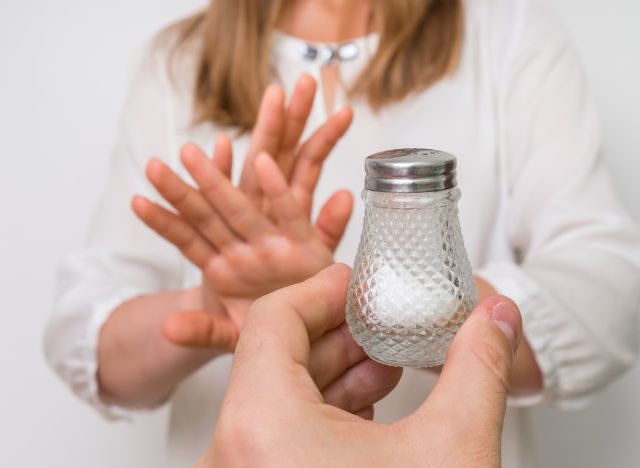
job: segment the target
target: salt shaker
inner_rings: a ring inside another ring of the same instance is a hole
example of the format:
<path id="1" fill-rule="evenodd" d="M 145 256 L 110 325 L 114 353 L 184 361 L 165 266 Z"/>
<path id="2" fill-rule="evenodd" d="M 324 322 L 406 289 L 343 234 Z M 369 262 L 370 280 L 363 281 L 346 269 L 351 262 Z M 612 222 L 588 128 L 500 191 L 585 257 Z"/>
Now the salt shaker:
<path id="1" fill-rule="evenodd" d="M 373 360 L 389 365 L 412 367 L 432 367 L 443 363 L 451 340 L 475 305 L 477 296 L 470 265 L 463 243 L 458 217 L 457 202 L 461 196 L 456 181 L 456 157 L 442 151 L 426 149 L 397 149 L 368 156 L 365 162 L 365 189 L 362 194 L 366 207 L 363 229 L 349 285 L 347 299 L 347 323 L 355 340 Z"/>

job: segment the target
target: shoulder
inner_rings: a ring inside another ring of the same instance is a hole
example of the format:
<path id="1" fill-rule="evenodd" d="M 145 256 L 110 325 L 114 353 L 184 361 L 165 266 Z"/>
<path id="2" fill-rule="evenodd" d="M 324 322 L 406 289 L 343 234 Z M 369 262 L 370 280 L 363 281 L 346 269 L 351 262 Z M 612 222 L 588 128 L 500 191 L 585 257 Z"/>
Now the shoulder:
<path id="1" fill-rule="evenodd" d="M 465 0 L 465 15 L 466 37 L 471 47 L 479 47 L 483 49 L 485 59 L 489 60 L 496 76 L 500 76 L 517 62 L 528 61 L 536 57 L 551 56 L 570 47 L 570 38 L 561 20 L 546 0 Z"/>
<path id="2" fill-rule="evenodd" d="M 197 55 L 192 44 L 178 45 L 174 34 L 168 29 L 147 40 L 135 57 L 131 71 L 123 118 L 126 125 L 134 125 L 138 127 L 144 122 L 157 123 L 163 119 L 183 126 L 192 120 L 193 96 L 193 86 L 197 63 Z"/>
<path id="3" fill-rule="evenodd" d="M 561 25 L 548 0 L 463 0 L 464 7 L 467 20 L 482 26 L 489 26 L 495 28 L 501 33 L 515 33 L 518 28 L 525 26 L 537 28 L 556 28 Z"/>
<path id="4" fill-rule="evenodd" d="M 147 40 L 142 46 L 135 59 L 131 75 L 131 87 L 133 93 L 160 93 L 167 97 L 182 99 L 191 95 L 196 74 L 198 51 L 198 47 L 196 38 L 185 41 L 180 40 L 177 28 L 173 26 L 159 32 Z"/>

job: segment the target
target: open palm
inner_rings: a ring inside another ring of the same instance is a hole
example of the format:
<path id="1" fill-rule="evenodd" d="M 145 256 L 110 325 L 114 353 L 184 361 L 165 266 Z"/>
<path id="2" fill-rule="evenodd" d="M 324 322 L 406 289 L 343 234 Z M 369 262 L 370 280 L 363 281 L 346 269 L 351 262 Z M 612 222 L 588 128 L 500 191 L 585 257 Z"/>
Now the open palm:
<path id="1" fill-rule="evenodd" d="M 297 145 L 309 112 L 316 85 L 306 77 L 301 80 L 284 119 L 281 91 L 272 88 L 265 96 L 249 153 L 246 158 L 239 187 L 234 187 L 229 180 L 232 158 L 230 141 L 223 135 L 217 142 L 213 161 L 209 160 L 199 147 L 191 144 L 185 145 L 181 153 L 182 163 L 196 182 L 197 188 L 186 183 L 161 161 L 151 160 L 147 168 L 147 176 L 163 197 L 176 209 L 176 213 L 141 197 L 136 197 L 133 202 L 133 210 L 150 227 L 181 250 L 184 256 L 201 269 L 204 279 L 200 290 L 202 301 L 202 310 L 182 312 L 171 317 L 165 325 L 165 335 L 175 343 L 192 346 L 210 346 L 233 350 L 248 308 L 256 298 L 280 288 L 304 280 L 333 262 L 332 253 L 342 236 L 351 212 L 352 198 L 348 192 L 338 192 L 329 199 L 320 212 L 316 226 L 312 225 L 309 218 L 314 191 L 323 161 L 350 124 L 351 113 L 348 109 L 334 116 L 301 146 Z M 278 165 L 265 150 L 278 151 Z M 279 126 L 274 120 L 285 120 Z"/>

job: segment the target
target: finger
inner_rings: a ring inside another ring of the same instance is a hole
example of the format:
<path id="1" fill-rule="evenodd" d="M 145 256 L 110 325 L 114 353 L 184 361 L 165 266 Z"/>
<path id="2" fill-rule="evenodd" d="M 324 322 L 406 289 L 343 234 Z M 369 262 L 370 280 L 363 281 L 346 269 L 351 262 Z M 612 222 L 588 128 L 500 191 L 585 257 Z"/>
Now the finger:
<path id="1" fill-rule="evenodd" d="M 228 226 L 232 228 L 234 232 L 245 239 L 250 240 L 258 237 L 270 229 L 271 225 L 262 214 L 258 212 L 255 206 L 243 192 L 234 187 L 231 183 L 218 169 L 215 165 L 211 164 L 204 154 L 196 145 L 187 144 L 181 152 L 181 160 L 198 185 L 202 193 Z"/>
<path id="2" fill-rule="evenodd" d="M 352 413 L 357 413 L 371 406 L 391 392 L 399 381 L 402 374 L 402 368 L 386 366 L 370 359 L 366 359 L 347 370 L 334 382 L 322 391 L 325 403 L 338 407 Z"/>
<path id="3" fill-rule="evenodd" d="M 353 209 L 353 197 L 350 192 L 343 190 L 333 194 L 321 209 L 316 222 L 316 231 L 323 243 L 333 252 L 339 244 L 345 231 Z"/>
<path id="4" fill-rule="evenodd" d="M 298 81 L 292 95 L 290 103 L 286 110 L 286 117 L 283 136 L 280 146 L 280 150 L 277 156 L 277 162 L 286 180 L 289 180 L 293 167 L 294 163 L 295 150 L 306 125 L 310 113 L 312 108 L 317 86 L 315 81 L 309 74 L 303 74 Z"/>
<path id="5" fill-rule="evenodd" d="M 205 238 L 215 246 L 220 249 L 237 240 L 233 233 L 219 217 L 211 205 L 201 193 L 186 183 L 163 162 L 153 158 L 147 165 L 146 172 L 147 177 L 163 198 L 169 202 L 180 214 L 183 218 L 198 228 Z"/>
<path id="6" fill-rule="evenodd" d="M 355 415 L 356 415 L 366 420 L 373 420 L 374 416 L 374 408 L 375 407 L 371 406 L 366 408 L 355 413 Z"/>
<path id="7" fill-rule="evenodd" d="M 323 389 L 338 378 L 348 369 L 354 366 L 368 357 L 360 346 L 356 344 L 351 335 L 346 324 L 344 322 L 342 325 L 331 331 L 323 335 L 312 344 L 309 360 L 309 372 L 319 389 Z"/>
<path id="8" fill-rule="evenodd" d="M 248 196 L 250 200 L 257 200 L 259 193 L 259 188 L 255 178 L 254 165 L 255 158 L 261 151 L 265 151 L 271 154 L 277 154 L 282 136 L 284 124 L 284 102 L 285 98 L 283 89 L 276 85 L 271 85 L 266 90 L 263 96 L 255 125 L 252 133 L 250 146 L 246 156 L 239 184 L 240 189 Z"/>
<path id="9" fill-rule="evenodd" d="M 216 139 L 216 143 L 214 149 L 213 160 L 220 171 L 223 174 L 230 180 L 232 176 L 232 150 L 231 141 L 227 135 L 222 134 Z"/>
<path id="10" fill-rule="evenodd" d="M 501 296 L 493 296 L 482 301 L 472 313 L 456 335 L 451 343 L 441 375 L 429 398 L 416 413 L 425 415 L 430 411 L 442 410 L 450 420 L 464 422 L 465 429 L 482 434 L 483 428 L 489 431 L 502 426 L 515 350 L 522 334 L 521 317 L 515 304 L 508 298 Z"/>
<path id="11" fill-rule="evenodd" d="M 195 228 L 178 216 L 163 207 L 140 196 L 135 196 L 132 201 L 132 208 L 136 215 L 151 229 L 178 248 L 187 259 L 201 269 L 203 269 L 211 258 L 217 254 L 211 245 L 202 238 Z"/>
<path id="12" fill-rule="evenodd" d="M 256 159 L 256 172 L 260 187 L 269 203 L 273 215 L 278 225 L 284 233 L 297 239 L 307 239 L 314 233 L 307 217 L 293 197 L 285 179 L 279 168 L 270 156 L 266 153 L 260 153 Z"/>
<path id="13" fill-rule="evenodd" d="M 301 147 L 298 153 L 291 178 L 291 187 L 295 197 L 308 214 L 311 210 L 312 198 L 324 161 L 351 124 L 353 113 L 350 107 L 346 107 L 334 115 L 311 136 Z"/>
<path id="14" fill-rule="evenodd" d="M 254 303 L 245 321 L 235 354 L 229 392 L 235 385 L 239 388 L 262 388 L 261 395 L 267 398 L 278 399 L 290 397 L 289 391 L 297 394 L 304 389 L 313 394 L 316 401 L 321 401 L 321 397 L 313 381 L 308 374 L 308 365 L 310 350 L 310 344 L 326 332 L 335 328 L 343 322 L 345 317 L 345 297 L 350 270 L 346 265 L 331 265 L 307 281 L 280 290 L 263 297 Z M 309 383 L 308 387 L 300 388 L 303 382 Z"/>
<path id="15" fill-rule="evenodd" d="M 234 351 L 239 332 L 235 324 L 225 315 L 201 311 L 178 312 L 170 316 L 163 322 L 162 331 L 165 338 L 176 345 L 199 348 L 214 348 L 226 351 Z"/>

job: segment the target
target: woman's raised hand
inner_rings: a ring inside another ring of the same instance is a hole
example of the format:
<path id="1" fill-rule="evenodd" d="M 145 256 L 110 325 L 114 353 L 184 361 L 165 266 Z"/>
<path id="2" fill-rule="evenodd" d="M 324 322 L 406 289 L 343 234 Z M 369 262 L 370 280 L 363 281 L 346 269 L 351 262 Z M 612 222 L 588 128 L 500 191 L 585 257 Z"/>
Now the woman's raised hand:
<path id="1" fill-rule="evenodd" d="M 249 152 L 247 156 L 239 189 L 230 183 L 232 157 L 230 140 L 223 135 L 217 140 L 213 163 L 196 145 L 188 144 L 181 150 L 181 160 L 199 187 L 191 187 L 160 160 L 151 160 L 147 168 L 147 177 L 177 213 L 141 197 L 134 198 L 133 209 L 146 224 L 174 245 L 204 273 L 200 290 L 201 304 L 196 309 L 175 314 L 165 322 L 164 333 L 172 342 L 183 345 L 215 347 L 233 351 L 246 312 L 253 300 L 274 290 L 310 277 L 332 262 L 332 253 L 344 233 L 352 209 L 352 196 L 346 191 L 336 192 L 322 208 L 315 226 L 311 225 L 309 217 L 313 195 L 323 162 L 351 122 L 351 111 L 347 109 L 331 118 L 301 145 L 297 145 L 307 119 L 315 90 L 315 82 L 307 77 L 300 80 L 288 109 L 284 111 L 284 96 L 279 88 L 271 87 L 265 95 Z M 278 166 L 264 149 L 277 150 Z"/>
<path id="2" fill-rule="evenodd" d="M 261 191 L 256 179 L 254 160 L 260 152 L 266 152 L 274 157 L 286 180 L 290 183 L 292 193 L 305 212 L 310 215 L 313 195 L 324 161 L 348 128 L 353 116 L 351 108 L 346 107 L 329 118 L 317 131 L 300 145 L 300 140 L 310 114 L 317 87 L 314 79 L 305 73 L 298 81 L 293 92 L 289 105 L 285 108 L 285 94 L 279 86 L 273 85 L 268 87 L 263 96 L 251 142 L 245 161 L 240 179 L 239 186 L 255 204 L 261 205 Z"/>

